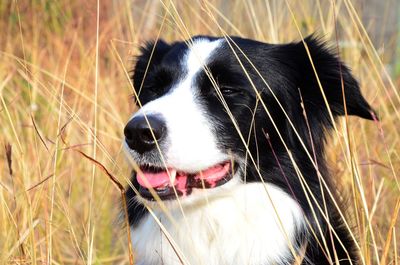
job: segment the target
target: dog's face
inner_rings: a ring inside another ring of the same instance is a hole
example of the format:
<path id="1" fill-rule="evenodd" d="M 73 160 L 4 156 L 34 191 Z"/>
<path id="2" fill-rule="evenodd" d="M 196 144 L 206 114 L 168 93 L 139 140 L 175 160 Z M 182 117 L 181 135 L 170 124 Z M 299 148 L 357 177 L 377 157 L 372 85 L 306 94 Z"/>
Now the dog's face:
<path id="1" fill-rule="evenodd" d="M 241 86 L 242 82 L 232 70 L 225 58 L 218 55 L 226 48 L 222 39 L 198 38 L 189 46 L 184 43 L 170 45 L 160 42 L 156 45 L 156 49 L 146 75 L 144 69 L 140 69 L 142 59 L 146 68 L 147 58 L 140 58 L 136 67 L 134 79 L 135 87 L 138 92 L 138 100 L 142 106 L 138 112 L 134 114 L 125 129 L 127 151 L 140 166 L 141 172 L 135 177 L 142 196 L 149 199 L 153 198 L 148 189 L 152 187 L 161 199 L 173 199 L 177 196 L 186 197 L 221 186 L 230 181 L 240 170 L 240 163 L 235 155 L 235 145 L 237 141 L 232 135 L 235 129 L 231 120 L 221 101 L 221 97 L 214 86 L 218 86 L 226 102 L 235 116 L 247 114 L 251 115 L 246 105 L 255 100 L 254 93 Z M 238 103 L 232 100 L 236 97 L 244 97 Z M 244 118 L 251 119 L 250 115 Z M 147 48 L 152 50 L 152 45 Z"/>
<path id="2" fill-rule="evenodd" d="M 131 118 L 125 128 L 125 146 L 128 153 L 141 169 L 133 178 L 133 183 L 144 199 L 153 200 L 154 191 L 161 200 L 187 199 L 216 193 L 226 188 L 248 181 L 260 181 L 259 176 L 248 170 L 248 165 L 258 171 L 267 171 L 279 164 L 279 158 L 304 140 L 307 148 L 311 145 L 308 130 L 315 136 L 314 141 L 323 141 L 322 135 L 325 128 L 331 126 L 330 116 L 344 115 L 341 77 L 344 81 L 347 113 L 371 119 L 371 110 L 359 92 L 357 83 L 346 68 L 327 50 L 312 38 L 307 39 L 316 70 L 325 89 L 322 93 L 309 59 L 302 43 L 283 45 L 272 45 L 239 38 L 228 39 L 223 38 L 195 37 L 191 41 L 168 44 L 160 40 L 156 44 L 152 43 L 143 48 L 134 70 L 133 81 L 140 109 Z M 301 140 L 294 136 L 298 134 L 306 138 Z M 261 160 L 265 168 L 257 168 Z M 323 100 L 327 98 L 330 112 Z M 304 109 L 309 114 L 305 120 Z"/>

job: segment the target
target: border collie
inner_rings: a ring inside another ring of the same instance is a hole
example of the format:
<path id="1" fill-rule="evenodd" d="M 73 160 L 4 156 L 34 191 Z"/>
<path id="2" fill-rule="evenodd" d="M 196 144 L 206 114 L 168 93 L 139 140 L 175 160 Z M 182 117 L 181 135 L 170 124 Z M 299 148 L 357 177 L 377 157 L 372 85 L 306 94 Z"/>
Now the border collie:
<path id="1" fill-rule="evenodd" d="M 338 116 L 353 115 L 372 120 L 374 112 L 361 94 L 358 84 L 350 71 L 326 45 L 317 38 L 310 36 L 299 42 L 275 45 L 237 37 L 222 37 L 196 36 L 187 41 L 170 43 L 160 40 L 145 45 L 137 59 L 132 78 L 139 110 L 131 117 L 124 130 L 126 152 L 136 165 L 127 194 L 128 210 L 136 265 L 204 264 L 208 265 L 245 264 L 255 265 L 280 264 L 358 264 L 358 247 L 349 222 L 344 221 L 343 199 L 329 173 L 324 153 L 325 133 L 334 126 L 334 121 Z"/>

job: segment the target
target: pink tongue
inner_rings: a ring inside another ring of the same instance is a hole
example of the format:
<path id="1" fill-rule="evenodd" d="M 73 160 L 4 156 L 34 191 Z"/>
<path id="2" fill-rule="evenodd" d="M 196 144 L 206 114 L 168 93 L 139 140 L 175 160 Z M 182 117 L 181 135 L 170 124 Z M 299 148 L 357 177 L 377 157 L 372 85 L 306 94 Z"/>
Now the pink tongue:
<path id="1" fill-rule="evenodd" d="M 157 173 L 142 172 L 137 174 L 137 180 L 140 185 L 147 188 L 154 188 L 166 185 L 170 183 L 170 179 L 166 170 L 161 172 Z"/>
<path id="2" fill-rule="evenodd" d="M 146 188 L 156 188 L 165 186 L 170 185 L 170 178 L 167 171 L 163 171 L 156 173 L 143 171 L 137 174 L 137 180 L 140 185 Z M 206 181 L 210 183 L 210 184 L 214 184 L 223 178 L 228 172 L 230 168 L 230 163 L 226 163 L 224 164 L 220 164 L 199 172 L 195 177 L 197 179 L 201 179 Z M 179 175 L 177 174 L 173 185 L 177 185 L 177 189 L 181 190 L 185 189 L 186 184 L 188 176 L 185 174 L 180 173 Z M 168 169 L 171 174 L 176 174 L 174 169 Z"/>
<path id="3" fill-rule="evenodd" d="M 209 182 L 218 181 L 224 177 L 228 172 L 230 168 L 230 163 L 226 163 L 222 165 L 221 164 L 217 165 L 205 170 L 200 172 L 196 177 L 197 178 L 209 181 Z"/>

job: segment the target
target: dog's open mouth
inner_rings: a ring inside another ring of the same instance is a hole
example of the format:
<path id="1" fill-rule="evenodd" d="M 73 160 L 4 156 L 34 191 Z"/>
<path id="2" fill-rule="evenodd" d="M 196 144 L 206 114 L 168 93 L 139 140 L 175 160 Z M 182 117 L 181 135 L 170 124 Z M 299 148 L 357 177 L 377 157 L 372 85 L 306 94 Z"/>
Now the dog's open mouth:
<path id="1" fill-rule="evenodd" d="M 166 169 L 152 166 L 140 166 L 141 172 L 136 173 L 136 179 L 140 186 L 139 191 L 140 195 L 145 198 L 151 200 L 155 200 L 149 189 L 153 189 L 156 194 L 163 200 L 175 199 L 179 196 L 185 196 L 190 195 L 193 189 L 208 189 L 223 185 L 233 178 L 236 165 L 230 161 L 226 161 L 193 174 L 184 172 L 171 168 Z"/>

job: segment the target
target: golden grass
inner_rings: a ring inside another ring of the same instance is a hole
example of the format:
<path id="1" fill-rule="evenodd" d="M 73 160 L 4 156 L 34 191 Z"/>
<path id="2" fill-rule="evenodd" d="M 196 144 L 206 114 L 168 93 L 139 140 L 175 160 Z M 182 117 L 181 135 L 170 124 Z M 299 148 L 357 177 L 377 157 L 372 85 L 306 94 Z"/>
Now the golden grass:
<path id="1" fill-rule="evenodd" d="M 341 57 L 351 68 L 360 81 L 363 93 L 380 115 L 381 122 L 369 122 L 354 118 L 342 119 L 329 142 L 327 156 L 333 175 L 342 181 L 348 192 L 356 222 L 352 229 L 359 239 L 364 264 L 399 264 L 399 224 L 400 186 L 398 174 L 400 167 L 399 141 L 400 99 L 395 80 L 385 69 L 386 53 L 380 54 L 372 45 L 366 29 L 360 22 L 358 8 L 350 0 L 323 1 L 318 0 L 298 1 L 239 0 L 231 1 L 172 1 L 165 0 L 143 1 L 35 1 L 0 1 L 0 27 L 2 34 L 0 41 L 0 114 L 1 127 L 0 142 L 0 264 L 129 264 L 128 242 L 121 217 L 120 193 L 107 175 L 91 160 L 85 158 L 78 150 L 97 160 L 125 186 L 130 174 L 121 150 L 121 138 L 124 124 L 135 108 L 131 99 L 133 91 L 126 74 L 132 67 L 132 59 L 142 42 L 160 36 L 168 40 L 182 40 L 197 34 L 233 34 L 275 43 L 296 40 L 316 30 L 333 44 L 339 43 Z M 335 32 L 336 26 L 339 33 L 338 41 Z"/>

